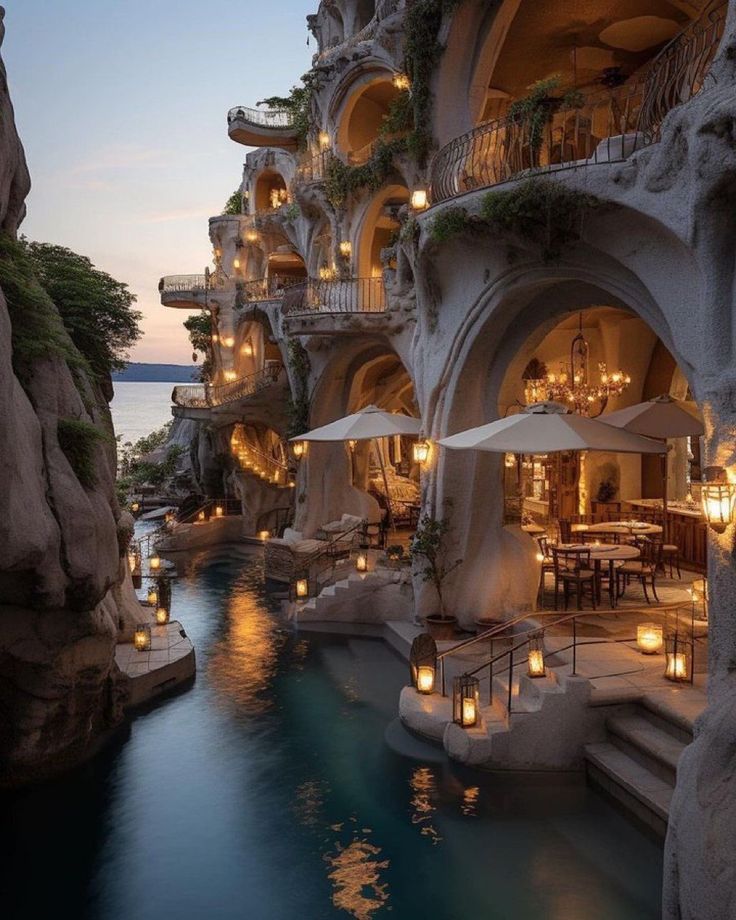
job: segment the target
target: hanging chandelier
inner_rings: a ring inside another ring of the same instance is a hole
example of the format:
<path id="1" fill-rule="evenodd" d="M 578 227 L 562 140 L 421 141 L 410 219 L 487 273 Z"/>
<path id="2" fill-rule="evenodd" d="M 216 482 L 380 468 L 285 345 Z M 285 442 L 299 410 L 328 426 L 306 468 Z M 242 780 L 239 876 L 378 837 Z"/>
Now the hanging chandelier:
<path id="1" fill-rule="evenodd" d="M 594 380 L 589 371 L 589 344 L 582 333 L 582 312 L 579 319 L 579 330 L 571 342 L 569 366 L 562 363 L 558 373 L 549 372 L 542 378 L 525 380 L 525 401 L 529 404 L 546 400 L 553 400 L 564 404 L 578 414 L 595 417 L 604 411 L 610 398 L 621 395 L 631 383 L 631 376 L 621 370 L 608 371 L 606 363 L 598 362 L 598 378 Z"/>

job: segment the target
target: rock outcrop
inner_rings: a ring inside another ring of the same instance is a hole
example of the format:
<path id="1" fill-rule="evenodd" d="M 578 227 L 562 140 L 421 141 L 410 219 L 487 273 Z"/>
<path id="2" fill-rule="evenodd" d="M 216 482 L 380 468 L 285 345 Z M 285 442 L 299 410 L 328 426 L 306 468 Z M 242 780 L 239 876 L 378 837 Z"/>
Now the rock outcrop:
<path id="1" fill-rule="evenodd" d="M 140 615 L 123 559 L 132 524 L 120 510 L 115 495 L 115 451 L 106 387 L 76 368 L 74 376 L 66 361 L 51 353 L 33 361 L 20 381 L 13 368 L 11 320 L 5 296 L 0 290 L 0 469 L 3 483 L 0 492 L 0 784 L 23 783 L 76 762 L 93 749 L 101 736 L 122 719 L 122 683 L 113 657 L 116 643 Z M 13 237 L 23 216 L 30 181 L 9 98 L 4 68 L 0 63 L 0 228 Z M 58 426 L 60 418 L 92 423 L 103 436 L 91 447 L 93 477 L 83 486 L 59 443 Z M 0 42 L 4 33 L 0 7 Z"/>

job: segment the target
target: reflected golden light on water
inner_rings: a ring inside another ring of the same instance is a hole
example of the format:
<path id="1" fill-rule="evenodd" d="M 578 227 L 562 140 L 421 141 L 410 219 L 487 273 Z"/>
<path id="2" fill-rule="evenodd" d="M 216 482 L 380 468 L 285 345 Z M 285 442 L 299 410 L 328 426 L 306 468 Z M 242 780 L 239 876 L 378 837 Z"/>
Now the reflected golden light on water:
<path id="1" fill-rule="evenodd" d="M 317 826 L 324 802 L 325 795 L 330 791 L 327 783 L 314 780 L 310 780 L 303 783 L 296 788 L 293 809 L 297 820 L 303 825 L 309 827 Z"/>
<path id="2" fill-rule="evenodd" d="M 442 839 L 438 832 L 431 822 L 432 816 L 436 812 L 436 807 L 432 801 L 437 792 L 436 776 L 428 766 L 416 767 L 409 780 L 412 792 L 411 805 L 414 810 L 412 816 L 412 824 L 421 825 L 421 834 L 430 838 L 435 845 Z"/>
<path id="3" fill-rule="evenodd" d="M 242 708 L 248 713 L 261 712 L 273 704 L 266 692 L 276 671 L 278 653 L 286 640 L 285 633 L 274 630 L 273 621 L 257 599 L 249 592 L 235 593 L 229 598 L 226 616 L 226 633 L 213 647 L 208 664 L 208 676 L 219 697 Z"/>
<path id="4" fill-rule="evenodd" d="M 336 854 L 324 856 L 331 870 L 327 875 L 333 885 L 332 903 L 336 908 L 345 911 L 358 920 L 368 920 L 388 902 L 387 883 L 380 883 L 380 871 L 388 868 L 390 861 L 377 859 L 381 853 L 381 849 L 365 840 L 357 839 L 344 848 L 338 843 Z"/>
<path id="5" fill-rule="evenodd" d="M 466 788 L 463 792 L 463 797 L 461 807 L 462 814 L 466 816 L 477 816 L 477 807 L 480 794 L 480 789 L 476 786 Z"/>

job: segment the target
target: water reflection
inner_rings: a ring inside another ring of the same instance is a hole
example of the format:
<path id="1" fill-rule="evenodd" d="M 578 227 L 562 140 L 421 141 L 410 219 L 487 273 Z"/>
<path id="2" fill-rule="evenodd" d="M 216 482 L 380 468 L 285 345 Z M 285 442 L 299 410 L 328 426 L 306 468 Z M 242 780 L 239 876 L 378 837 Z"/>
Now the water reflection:
<path id="1" fill-rule="evenodd" d="M 421 834 L 431 839 L 434 845 L 439 843 L 442 839 L 437 830 L 432 823 L 432 817 L 436 811 L 437 781 L 433 770 L 426 766 L 420 766 L 413 770 L 409 782 L 412 792 L 411 805 L 414 810 L 411 817 L 412 824 L 421 826 Z"/>
<path id="2" fill-rule="evenodd" d="M 381 872 L 389 867 L 389 860 L 380 860 L 381 849 L 364 839 L 355 838 L 348 846 L 343 848 L 338 842 L 336 854 L 324 856 L 331 870 L 327 875 L 333 885 L 332 901 L 335 907 L 345 911 L 358 920 L 371 920 L 375 913 L 383 907 L 389 899 L 387 882 L 381 882 Z"/>
<path id="3" fill-rule="evenodd" d="M 480 790 L 478 786 L 464 788 L 461 806 L 461 811 L 464 816 L 477 816 L 478 812 L 477 808 L 480 794 Z"/>
<path id="4" fill-rule="evenodd" d="M 317 827 L 323 807 L 325 797 L 329 792 L 329 784 L 314 780 L 307 780 L 295 789 L 295 800 L 293 808 L 297 820 L 306 827 Z"/>

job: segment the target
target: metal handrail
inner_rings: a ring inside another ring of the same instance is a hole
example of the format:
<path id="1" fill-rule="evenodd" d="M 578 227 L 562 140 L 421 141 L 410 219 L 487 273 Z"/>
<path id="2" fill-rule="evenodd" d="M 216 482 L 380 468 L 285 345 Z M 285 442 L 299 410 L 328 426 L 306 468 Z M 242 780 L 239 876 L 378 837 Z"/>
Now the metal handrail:
<path id="1" fill-rule="evenodd" d="M 242 283 L 242 290 L 249 302 L 258 301 L 276 300 L 282 297 L 288 289 L 304 282 L 303 278 L 298 279 L 280 276 L 276 274 L 263 278 L 250 280 Z"/>
<path id="2" fill-rule="evenodd" d="M 320 575 L 328 568 L 334 567 L 335 561 L 344 558 L 349 555 L 354 543 L 356 534 L 363 531 L 367 522 L 362 520 L 349 529 L 340 532 L 324 545 L 299 562 L 299 568 L 295 574 L 297 579 L 306 578 L 309 582 L 309 596 L 316 596 L 320 590 Z"/>
<path id="3" fill-rule="evenodd" d="M 691 98 L 702 88 L 723 32 L 726 4 L 718 0 L 717 5 L 683 31 L 633 80 L 618 87 L 586 94 L 573 93 L 550 108 L 550 118 L 541 130 L 516 116 L 506 116 L 483 123 L 445 145 L 434 158 L 431 170 L 432 201 L 437 203 L 477 189 L 490 187 L 523 175 L 625 160 L 636 150 L 659 140 L 662 120 L 671 109 Z"/>
<path id="4" fill-rule="evenodd" d="M 174 405 L 185 408 L 209 408 L 210 403 L 208 401 L 206 388 L 204 384 L 193 384 L 189 385 L 178 385 L 174 387 L 171 396 L 171 400 Z"/>
<path id="5" fill-rule="evenodd" d="M 159 291 L 162 293 L 171 293 L 204 291 L 209 287 L 205 274 L 191 274 L 189 275 L 175 275 L 163 276 L 159 282 Z"/>
<path id="6" fill-rule="evenodd" d="M 294 184 L 320 181 L 324 179 L 330 159 L 333 155 L 330 150 L 323 150 L 309 156 L 304 156 L 300 161 L 297 167 Z"/>
<path id="7" fill-rule="evenodd" d="M 386 312 L 386 296 L 382 278 L 353 278 L 322 280 L 312 279 L 292 286 L 284 295 L 282 306 L 283 313 L 290 316 L 301 315 L 326 314 L 379 313 Z"/>
<path id="8" fill-rule="evenodd" d="M 284 109 L 261 109 L 242 106 L 237 106 L 230 109 L 227 116 L 228 125 L 237 120 L 241 120 L 253 125 L 270 128 L 292 128 L 294 123 L 291 111 Z"/>
<path id="9" fill-rule="evenodd" d="M 208 405 L 218 407 L 252 396 L 273 385 L 277 382 L 283 371 L 284 365 L 278 361 L 267 361 L 264 368 L 254 373 L 230 382 L 218 385 L 207 385 L 206 389 L 207 393 Z"/>

